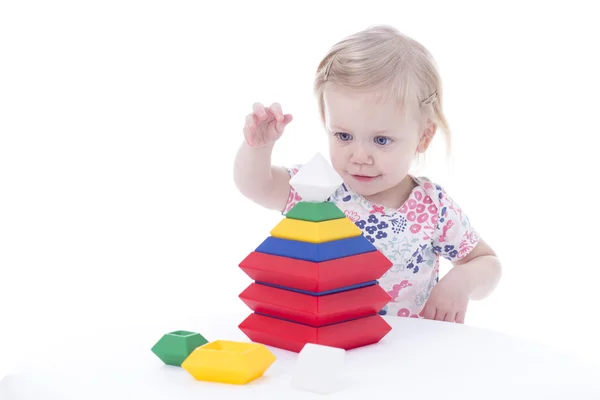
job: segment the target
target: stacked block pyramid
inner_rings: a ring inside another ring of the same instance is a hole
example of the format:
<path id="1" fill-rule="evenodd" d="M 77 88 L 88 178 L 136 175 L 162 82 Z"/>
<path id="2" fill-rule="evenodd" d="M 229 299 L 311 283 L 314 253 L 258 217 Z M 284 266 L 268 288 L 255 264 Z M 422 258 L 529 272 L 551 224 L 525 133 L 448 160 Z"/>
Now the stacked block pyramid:
<path id="1" fill-rule="evenodd" d="M 269 236 L 238 265 L 254 281 L 238 296 L 253 312 L 238 326 L 251 341 L 299 353 L 306 343 L 337 347 L 347 350 L 377 343 L 392 329 L 378 312 L 392 299 L 376 281 L 392 266 L 392 262 L 364 237 L 361 230 L 333 203 L 326 201 L 341 180 L 322 157 L 318 154 L 289 181 L 302 198 L 271 231 Z"/>

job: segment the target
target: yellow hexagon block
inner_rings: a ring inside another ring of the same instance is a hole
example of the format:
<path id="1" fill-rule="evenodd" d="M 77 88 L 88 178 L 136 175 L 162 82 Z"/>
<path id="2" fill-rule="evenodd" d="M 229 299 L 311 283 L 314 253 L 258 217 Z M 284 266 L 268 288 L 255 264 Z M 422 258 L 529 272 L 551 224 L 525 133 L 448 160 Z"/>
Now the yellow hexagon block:
<path id="1" fill-rule="evenodd" d="M 235 384 L 246 384 L 262 375 L 276 360 L 275 356 L 263 344 L 250 342 L 251 343 L 223 340 L 217 340 L 198 347 L 188 356 L 181 366 L 197 380 Z"/>
<path id="2" fill-rule="evenodd" d="M 331 241 L 345 239 L 360 236 L 362 232 L 349 218 L 343 218 L 319 222 L 298 220 L 297 219 L 285 218 L 278 223 L 271 231 L 271 236 L 278 238 L 313 243 L 323 243 Z"/>

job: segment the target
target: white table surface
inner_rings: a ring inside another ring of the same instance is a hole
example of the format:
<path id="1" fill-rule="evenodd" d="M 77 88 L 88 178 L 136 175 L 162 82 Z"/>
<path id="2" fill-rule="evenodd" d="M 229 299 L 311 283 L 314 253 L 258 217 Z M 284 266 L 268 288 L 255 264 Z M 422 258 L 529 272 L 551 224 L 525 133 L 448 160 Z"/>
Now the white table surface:
<path id="1" fill-rule="evenodd" d="M 186 321 L 146 325 L 117 327 L 107 332 L 81 332 L 65 346 L 46 347 L 43 342 L 30 344 L 40 348 L 40 353 L 0 382 L 0 400 L 108 399 L 181 400 L 217 399 L 217 395 L 240 399 L 290 399 L 388 399 L 484 399 L 600 399 L 600 367 L 521 339 L 464 325 L 396 317 L 384 317 L 394 328 L 379 344 L 347 351 L 344 374 L 348 384 L 343 390 L 327 395 L 298 391 L 289 387 L 297 353 L 269 347 L 277 359 L 261 378 L 243 386 L 197 381 L 182 368 L 165 365 L 149 350 L 164 333 L 176 330 L 198 331 L 210 341 L 221 339 L 249 341 L 237 326 L 247 315 L 191 317 Z"/>

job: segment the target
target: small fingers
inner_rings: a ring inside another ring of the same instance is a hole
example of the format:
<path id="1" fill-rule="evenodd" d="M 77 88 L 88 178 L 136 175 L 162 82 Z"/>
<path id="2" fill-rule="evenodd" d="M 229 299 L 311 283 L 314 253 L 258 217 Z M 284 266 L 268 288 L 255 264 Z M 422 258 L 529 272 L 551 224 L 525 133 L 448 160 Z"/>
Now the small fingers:
<path id="1" fill-rule="evenodd" d="M 456 319 L 456 312 L 450 312 L 452 311 L 445 313 L 445 317 L 444 317 L 443 321 L 450 322 L 454 322 Z"/>
<path id="2" fill-rule="evenodd" d="M 270 109 L 274 116 L 276 120 L 276 121 L 281 122 L 284 120 L 284 117 L 281 106 L 278 102 L 274 102 L 270 107 Z"/>
<path id="3" fill-rule="evenodd" d="M 245 127 L 249 129 L 251 133 L 252 132 L 253 132 L 256 127 L 256 122 L 255 115 L 253 114 L 249 114 L 246 116 L 245 123 Z"/>
<path id="4" fill-rule="evenodd" d="M 267 117 L 267 113 L 264 107 L 261 103 L 258 102 L 253 104 L 253 112 L 258 122 L 262 121 Z"/>
<path id="5" fill-rule="evenodd" d="M 266 114 L 265 107 L 259 102 L 255 102 L 252 107 L 253 113 L 257 114 L 258 115 L 262 115 Z"/>
<path id="6" fill-rule="evenodd" d="M 283 118 L 282 124 L 283 123 L 285 125 L 289 124 L 293 119 L 293 116 L 290 114 L 285 114 Z"/>
<path id="7" fill-rule="evenodd" d="M 438 321 L 442 321 L 445 319 L 446 313 L 446 312 L 440 309 L 438 309 L 437 308 L 436 313 L 434 320 Z"/>
<path id="8" fill-rule="evenodd" d="M 426 306 L 423 311 L 422 314 L 423 318 L 425 319 L 434 320 L 436 317 L 436 308 L 431 306 Z"/>
<path id="9" fill-rule="evenodd" d="M 256 137 L 258 130 L 264 130 L 263 135 L 266 135 L 267 140 L 276 140 L 283 132 L 285 126 L 291 122 L 293 118 L 291 114 L 283 114 L 280 103 L 275 102 L 268 108 L 263 106 L 260 102 L 255 102 L 252 107 L 252 113 L 248 114 L 245 119 L 245 125 L 243 130 L 247 143 L 258 145 L 265 137 L 261 139 Z"/>
<path id="10" fill-rule="evenodd" d="M 249 128 L 246 126 L 244 126 L 243 130 L 243 134 L 247 144 L 251 146 L 253 145 L 252 133 L 251 133 Z"/>

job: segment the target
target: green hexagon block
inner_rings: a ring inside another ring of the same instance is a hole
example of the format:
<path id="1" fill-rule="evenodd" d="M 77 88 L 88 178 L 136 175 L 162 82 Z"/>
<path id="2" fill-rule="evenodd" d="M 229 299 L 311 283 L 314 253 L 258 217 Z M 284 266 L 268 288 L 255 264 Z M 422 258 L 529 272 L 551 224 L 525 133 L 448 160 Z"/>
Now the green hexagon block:
<path id="1" fill-rule="evenodd" d="M 337 219 L 341 219 L 346 217 L 345 213 L 332 202 L 309 202 L 299 201 L 286 215 L 287 218 L 313 222 L 322 222 Z"/>
<path id="2" fill-rule="evenodd" d="M 152 352 L 162 360 L 166 365 L 180 366 L 191 353 L 198 347 L 209 342 L 200 334 L 195 332 L 179 330 L 165 334 L 152 348 Z"/>

